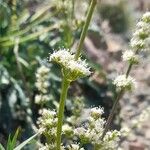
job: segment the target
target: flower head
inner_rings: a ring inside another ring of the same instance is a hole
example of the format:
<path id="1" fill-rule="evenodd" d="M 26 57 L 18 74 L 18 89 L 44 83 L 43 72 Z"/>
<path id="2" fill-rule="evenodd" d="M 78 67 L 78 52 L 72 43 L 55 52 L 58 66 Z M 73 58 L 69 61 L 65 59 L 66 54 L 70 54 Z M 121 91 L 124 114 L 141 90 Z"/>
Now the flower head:
<path id="1" fill-rule="evenodd" d="M 69 136 L 73 134 L 73 128 L 67 124 L 64 124 L 62 127 L 62 131 L 65 135 Z"/>
<path id="2" fill-rule="evenodd" d="M 49 85 L 50 85 L 48 80 L 49 78 L 49 74 L 48 74 L 50 70 L 49 68 L 43 65 L 41 66 L 37 69 L 37 71 L 36 76 L 37 80 L 35 84 L 39 91 L 45 94 L 46 93 L 47 93 Z"/>
<path id="3" fill-rule="evenodd" d="M 88 69 L 86 62 L 85 64 L 85 61 L 80 60 L 76 61 L 74 60 L 70 60 L 72 61 L 68 62 L 68 67 L 66 69 L 67 72 L 70 72 L 69 76 L 70 80 L 77 80 L 75 79 L 90 75 L 91 72 L 89 71 L 89 67 Z"/>
<path id="4" fill-rule="evenodd" d="M 50 55 L 50 59 L 49 60 L 58 64 L 62 66 L 63 67 L 65 67 L 68 63 L 69 61 L 74 59 L 74 55 L 69 52 L 68 50 L 64 49 L 57 51 Z"/>
<path id="5" fill-rule="evenodd" d="M 140 50 L 147 50 L 149 47 L 148 40 L 146 40 L 150 38 L 150 12 L 146 12 L 143 16 L 140 22 L 137 23 L 137 28 L 134 34 L 133 33 L 133 38 L 131 40 L 131 46 L 134 50 L 138 51 L 137 50 L 139 51 Z"/>
<path id="6" fill-rule="evenodd" d="M 143 16 L 142 19 L 144 22 L 150 23 L 150 12 L 146 12 Z"/>
<path id="7" fill-rule="evenodd" d="M 90 75 L 89 66 L 88 68 L 86 62 L 80 59 L 79 60 L 75 60 L 74 58 L 74 54 L 73 54 L 67 50 L 63 49 L 53 53 L 50 57 L 50 61 L 52 61 L 58 64 L 62 67 L 63 71 L 63 75 L 65 75 L 66 76 L 68 80 L 73 81 L 77 79 L 78 78 L 79 78 Z"/>
<path id="8" fill-rule="evenodd" d="M 122 56 L 123 60 L 124 61 L 128 61 L 129 63 L 136 64 L 139 62 L 139 56 L 134 53 L 136 52 L 129 50 L 128 50 L 124 52 Z"/>
<path id="9" fill-rule="evenodd" d="M 68 149 L 69 150 L 84 150 L 84 148 L 79 148 L 81 147 L 77 144 L 72 144 L 67 147 Z"/>
<path id="10" fill-rule="evenodd" d="M 39 117 L 37 123 L 39 124 L 40 128 L 49 129 L 50 128 L 51 130 L 53 126 L 54 128 L 57 123 L 57 121 L 56 112 L 54 111 L 49 110 L 45 109 L 42 109 L 42 111 L 41 109 L 39 113 L 41 114 L 41 117 Z"/>
<path id="11" fill-rule="evenodd" d="M 128 76 L 130 77 L 126 77 L 126 75 L 120 75 L 113 81 L 115 82 L 113 82 L 116 87 L 120 90 L 122 89 L 131 90 L 134 88 L 135 88 L 135 81 L 132 77 Z"/>
<path id="12" fill-rule="evenodd" d="M 132 38 L 130 43 L 132 48 L 134 49 L 132 50 L 144 50 L 145 48 L 145 40 L 141 40 L 141 39 L 133 37 L 134 38 Z"/>
<path id="13" fill-rule="evenodd" d="M 101 117 L 101 116 L 104 112 L 104 110 L 103 109 L 98 107 L 93 107 L 95 108 L 91 108 L 90 113 L 90 114 L 92 118 L 97 119 Z"/>
<path id="14" fill-rule="evenodd" d="M 49 101 L 49 96 L 47 95 L 43 95 L 39 94 L 41 95 L 36 95 L 35 98 L 35 103 L 37 104 L 41 104 L 46 102 Z"/>

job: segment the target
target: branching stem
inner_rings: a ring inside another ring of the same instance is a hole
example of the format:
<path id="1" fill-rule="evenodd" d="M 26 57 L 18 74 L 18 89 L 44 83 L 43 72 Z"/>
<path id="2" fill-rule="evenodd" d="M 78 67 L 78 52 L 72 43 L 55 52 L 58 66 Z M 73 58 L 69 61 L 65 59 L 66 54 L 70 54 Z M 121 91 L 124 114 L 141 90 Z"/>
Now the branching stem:
<path id="1" fill-rule="evenodd" d="M 115 101 L 113 105 L 112 109 L 108 118 L 106 122 L 106 123 L 102 136 L 101 135 L 101 139 L 102 141 L 105 136 L 110 127 L 111 124 L 115 113 L 117 107 L 120 99 L 121 99 L 124 94 L 125 90 L 124 92 L 124 89 L 121 89 L 117 95 L 117 98 L 116 96 Z M 126 72 L 126 79 L 128 77 L 133 65 L 134 64 L 130 63 Z"/>

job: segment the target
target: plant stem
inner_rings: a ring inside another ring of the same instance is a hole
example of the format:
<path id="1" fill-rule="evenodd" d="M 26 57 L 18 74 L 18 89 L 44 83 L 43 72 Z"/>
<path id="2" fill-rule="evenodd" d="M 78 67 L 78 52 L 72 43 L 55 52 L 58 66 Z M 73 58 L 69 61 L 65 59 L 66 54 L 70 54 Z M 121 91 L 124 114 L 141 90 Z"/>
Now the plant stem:
<path id="1" fill-rule="evenodd" d="M 72 0 L 72 7 L 71 18 L 74 19 L 74 14 L 75 4 L 75 0 Z"/>
<path id="2" fill-rule="evenodd" d="M 32 99 L 31 96 L 31 94 L 27 83 L 26 80 L 23 70 L 22 66 L 19 61 L 19 57 L 20 57 L 18 52 L 19 48 L 19 38 L 15 39 L 14 53 L 15 55 L 17 66 L 18 71 L 22 80 L 25 90 L 26 96 L 29 97 L 30 101 Z"/>
<path id="3" fill-rule="evenodd" d="M 112 121 L 113 117 L 115 113 L 115 111 L 117 107 L 118 103 L 120 99 L 123 95 L 124 94 L 124 90 L 121 90 L 117 96 L 117 97 L 114 103 L 110 114 L 107 120 L 105 128 L 101 137 L 101 139 L 102 141 L 107 132 L 110 127 L 110 125 Z"/>
<path id="4" fill-rule="evenodd" d="M 67 77 L 63 77 L 62 85 L 62 89 L 60 99 L 59 105 L 58 116 L 57 132 L 57 140 L 56 138 L 57 142 L 57 150 L 60 150 L 61 146 L 61 139 L 62 127 L 63 123 L 64 111 L 65 102 L 67 95 L 68 90 L 70 83 L 66 78 Z"/>
<path id="5" fill-rule="evenodd" d="M 61 24 L 56 25 L 58 24 L 54 25 L 53 25 L 46 28 L 40 31 L 33 33 L 30 34 L 24 37 L 20 38 L 20 42 L 18 43 L 23 43 L 28 41 L 36 39 L 37 37 L 43 34 L 52 30 L 56 28 L 59 28 Z M 1 47 L 6 47 L 13 46 L 15 43 L 13 39 L 12 41 L 3 42 L 5 43 L 1 45 L 3 46 Z"/>
<path id="6" fill-rule="evenodd" d="M 118 105 L 119 100 L 121 99 L 124 94 L 125 90 L 124 92 L 124 89 L 121 89 L 116 98 L 111 111 L 109 116 L 106 122 L 105 128 L 102 134 L 101 139 L 102 141 L 110 127 L 112 121 L 117 107 Z M 126 78 L 128 78 L 128 77 L 133 65 L 134 64 L 130 63 L 126 72 Z"/>
<path id="7" fill-rule="evenodd" d="M 86 20 L 81 34 L 79 43 L 77 49 L 75 56 L 75 60 L 77 60 L 80 55 L 81 51 L 81 49 L 83 45 L 84 40 L 87 33 L 88 28 L 92 17 L 92 15 L 94 11 L 95 5 L 96 7 L 97 0 L 92 0 L 88 11 Z"/>
<path id="8" fill-rule="evenodd" d="M 134 64 L 130 63 L 126 73 L 126 79 L 128 77 L 133 65 Z"/>

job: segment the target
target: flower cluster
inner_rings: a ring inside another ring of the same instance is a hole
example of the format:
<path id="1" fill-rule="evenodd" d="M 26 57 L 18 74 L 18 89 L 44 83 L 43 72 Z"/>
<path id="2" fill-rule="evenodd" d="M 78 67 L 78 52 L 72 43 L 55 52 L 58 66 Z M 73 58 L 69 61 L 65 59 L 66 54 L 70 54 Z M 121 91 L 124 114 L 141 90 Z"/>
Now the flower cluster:
<path id="1" fill-rule="evenodd" d="M 146 12 L 143 16 L 140 22 L 137 23 L 137 27 L 136 31 L 133 35 L 133 38 L 131 40 L 131 46 L 132 50 L 128 50 L 124 52 L 122 56 L 123 60 L 123 61 L 127 61 L 130 64 L 137 64 L 139 62 L 140 58 L 138 54 L 138 52 L 149 48 L 150 46 L 150 12 Z M 114 84 L 119 88 L 123 88 L 129 90 L 131 90 L 135 85 L 135 81 L 134 79 L 130 77 L 126 77 L 125 75 L 121 75 L 115 79 Z"/>
<path id="2" fill-rule="evenodd" d="M 77 79 L 78 78 L 79 78 L 90 75 L 90 72 L 88 67 L 87 66 L 86 62 L 80 59 L 79 60 L 75 60 L 74 57 L 76 56 L 70 52 L 68 51 L 70 50 L 63 49 L 58 51 L 57 51 L 50 55 L 50 61 L 52 61 L 58 64 L 62 67 L 63 70 L 63 74 L 69 81 L 73 81 Z"/>
<path id="3" fill-rule="evenodd" d="M 62 130 L 63 134 L 69 137 L 72 136 L 73 132 L 73 128 L 67 124 L 65 124 L 62 126 Z"/>
<path id="4" fill-rule="evenodd" d="M 38 104 L 42 104 L 48 101 L 49 101 L 49 96 L 46 94 L 42 95 L 44 94 L 39 94 L 35 96 L 35 103 Z"/>
<path id="5" fill-rule="evenodd" d="M 47 95 L 49 84 L 48 80 L 49 78 L 49 73 L 50 69 L 47 67 L 43 65 L 39 68 L 38 69 L 36 75 L 37 80 L 35 84 L 39 91 L 40 92 L 41 92 L 40 94 L 35 96 L 35 103 L 37 104 L 41 104 L 42 102 L 42 104 L 48 101 L 49 101 L 49 96 Z"/>
<path id="6" fill-rule="evenodd" d="M 101 138 L 102 134 L 104 130 L 105 121 L 104 120 L 101 116 L 103 113 L 103 109 L 101 108 L 92 108 L 90 112 L 90 116 L 88 120 L 88 124 L 87 122 L 84 126 L 76 128 L 74 131 L 74 133 L 80 140 L 82 144 L 85 144 L 89 143 L 93 145 L 93 146 L 96 150 L 103 149 L 103 150 L 110 149 L 116 149 L 118 145 L 119 135 L 120 137 L 120 132 L 115 130 L 113 131 L 108 131 L 106 134 L 105 138 L 102 141 Z"/>
<path id="7" fill-rule="evenodd" d="M 132 49 L 136 51 L 139 50 L 137 51 L 142 50 L 147 50 L 149 48 L 150 42 L 150 12 L 146 12 L 143 16 L 140 22 L 137 23 L 137 29 L 133 36 L 133 38 L 131 40 L 131 45 Z"/>
<path id="8" fill-rule="evenodd" d="M 84 148 L 79 148 L 81 147 L 77 144 L 72 144 L 68 146 L 67 149 L 70 150 L 84 150 Z"/>
<path id="9" fill-rule="evenodd" d="M 128 50 L 124 52 L 122 56 L 124 62 L 125 61 L 126 61 L 133 64 L 137 64 L 138 63 L 140 58 L 139 57 L 136 53 L 135 55 L 135 52 L 131 50 Z"/>
<path id="10" fill-rule="evenodd" d="M 132 50 L 128 50 L 124 52 L 122 56 L 124 62 L 125 61 L 126 61 L 131 65 L 139 63 L 140 58 L 138 52 L 149 48 L 150 46 L 150 12 L 146 12 L 143 16 L 141 20 L 137 23 L 137 27 L 136 31 L 133 35 L 133 38 L 131 40 L 131 46 Z M 127 90 L 132 90 L 135 86 L 135 81 L 132 77 L 124 75 L 120 75 L 113 82 L 116 87 L 120 90 L 122 89 Z"/>
<path id="11" fill-rule="evenodd" d="M 102 108 L 95 107 L 90 109 L 90 113 L 88 119 L 86 123 L 80 127 L 76 127 L 71 126 L 68 124 L 64 124 L 62 128 L 62 132 L 63 136 L 69 139 L 74 139 L 73 142 L 66 143 L 64 146 L 62 143 L 61 148 L 61 150 L 84 150 L 84 148 L 80 146 L 86 144 L 91 144 L 95 149 L 96 150 L 103 149 L 101 150 L 113 149 L 117 149 L 119 139 L 120 135 L 121 137 L 122 131 L 115 131 L 117 130 L 107 132 L 106 135 L 102 141 L 101 138 L 101 137 L 104 130 L 105 120 L 102 118 L 103 110 Z M 56 133 L 57 119 L 57 115 L 55 111 L 47 110 L 48 109 L 44 109 L 40 111 L 41 116 L 38 120 L 38 122 L 40 129 L 44 129 L 43 133 L 49 140 L 49 142 L 44 145 L 39 149 L 41 150 L 45 150 L 49 149 L 52 150 L 56 149 Z M 79 142 L 80 140 L 80 143 L 73 143 L 75 142 Z"/>
<path id="12" fill-rule="evenodd" d="M 39 116 L 37 123 L 39 127 L 39 130 L 43 130 L 43 132 L 42 132 L 45 137 L 50 141 L 52 142 L 50 143 L 49 144 L 55 145 L 52 143 L 55 143 L 56 139 L 56 129 L 57 123 L 58 121 L 56 112 L 54 111 L 49 110 L 45 109 L 41 109 L 39 113 L 41 116 L 40 118 Z M 46 147 L 50 147 L 49 145 L 45 145 L 47 146 L 43 146 Z"/>
<path id="13" fill-rule="evenodd" d="M 56 144 L 52 143 L 53 144 L 47 144 L 46 142 L 46 144 L 40 147 L 39 150 L 56 150 Z M 64 146 L 61 146 L 61 150 L 65 150 Z"/>
<path id="14" fill-rule="evenodd" d="M 58 120 L 56 111 L 54 111 L 46 109 L 41 109 L 39 113 L 41 116 L 40 118 L 39 116 L 37 123 L 39 127 L 40 128 L 38 129 L 43 131 L 43 135 L 45 135 L 45 136 L 49 141 L 48 145 L 47 143 L 40 148 L 40 150 L 45 150 L 49 149 L 52 150 L 56 149 L 56 136 L 57 124 Z M 73 127 L 72 127 L 68 124 L 64 124 L 62 127 L 62 135 L 63 133 L 64 137 L 68 137 L 68 138 L 72 137 L 74 132 L 73 131 Z M 79 148 L 77 149 L 77 145 L 78 144 L 71 144 L 73 145 L 66 146 L 67 148 L 67 150 L 78 150 L 82 150 L 84 149 L 79 149 Z M 65 150 L 65 148 L 63 145 L 61 148 L 61 150 Z"/>
<path id="15" fill-rule="evenodd" d="M 38 69 L 36 75 L 37 80 L 36 85 L 36 86 L 40 92 L 45 93 L 47 93 L 47 89 L 49 85 L 49 82 L 47 81 L 49 77 L 48 74 L 50 70 L 49 68 L 43 65 L 39 68 Z"/>
<path id="16" fill-rule="evenodd" d="M 120 75 L 117 77 L 116 78 L 113 83 L 114 83 L 114 85 L 118 88 L 116 89 L 122 90 L 120 89 L 129 90 L 129 91 L 135 88 L 136 86 L 135 80 L 131 77 L 129 76 L 130 77 L 126 77 L 126 75 Z"/>

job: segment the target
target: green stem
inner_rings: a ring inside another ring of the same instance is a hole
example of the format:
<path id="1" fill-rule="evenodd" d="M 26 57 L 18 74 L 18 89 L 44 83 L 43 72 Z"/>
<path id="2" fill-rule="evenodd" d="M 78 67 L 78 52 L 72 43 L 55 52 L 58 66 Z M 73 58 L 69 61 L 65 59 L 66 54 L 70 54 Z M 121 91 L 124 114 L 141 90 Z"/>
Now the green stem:
<path id="1" fill-rule="evenodd" d="M 20 39 L 19 43 L 23 43 L 28 41 L 36 39 L 36 38 L 42 34 L 43 34 L 50 31 L 51 30 L 56 29 L 54 28 L 59 28 L 60 25 L 52 25 L 54 26 L 50 26 L 40 31 L 33 33 L 30 34 L 24 37 L 20 38 Z M 5 43 L 0 46 L 5 47 L 13 46 L 15 43 L 13 39 L 12 41 L 4 42 Z"/>
<path id="2" fill-rule="evenodd" d="M 126 79 L 128 77 L 133 65 L 134 64 L 130 63 L 126 73 Z"/>
<path id="3" fill-rule="evenodd" d="M 60 99 L 58 114 L 58 118 L 57 131 L 57 140 L 56 138 L 57 142 L 57 150 L 60 150 L 61 146 L 61 139 L 62 127 L 63 123 L 64 111 L 65 102 L 67 95 L 68 90 L 70 83 L 66 78 L 67 77 L 64 77 L 62 83 L 62 89 Z"/>
<path id="4" fill-rule="evenodd" d="M 19 38 L 17 39 L 15 39 L 14 52 L 16 60 L 17 66 L 18 71 L 22 80 L 23 84 L 25 88 L 26 93 L 25 91 L 27 97 L 29 97 L 31 101 L 31 99 L 32 99 L 30 91 L 27 83 L 26 80 L 23 70 L 21 63 L 19 61 L 19 57 L 20 57 L 18 52 L 19 48 Z"/>
<path id="5" fill-rule="evenodd" d="M 101 139 L 102 141 L 107 132 L 110 127 L 111 123 L 115 113 L 116 109 L 118 105 L 119 100 L 120 100 L 124 93 L 124 90 L 121 90 L 117 96 L 117 97 L 114 103 L 110 114 L 108 118 L 106 123 L 105 128 L 101 137 Z"/>
<path id="6" fill-rule="evenodd" d="M 75 0 L 72 0 L 72 7 L 71 18 L 74 19 L 74 12 L 75 4 Z"/>
<path id="7" fill-rule="evenodd" d="M 125 91 L 124 90 L 123 88 L 122 91 L 121 89 L 117 96 L 113 105 L 112 109 L 108 118 L 106 122 L 105 128 L 101 137 L 101 140 L 103 140 L 103 138 L 104 138 L 106 134 L 109 129 L 113 119 L 116 109 L 118 105 L 119 101 L 122 97 L 123 96 Z M 134 64 L 130 63 L 126 72 L 126 78 L 128 78 L 128 77 L 133 65 Z"/>
<path id="8" fill-rule="evenodd" d="M 92 0 L 89 8 L 86 20 L 81 34 L 79 44 L 78 43 L 77 51 L 75 55 L 75 60 L 77 60 L 80 55 L 81 51 L 81 49 L 83 45 L 84 40 L 87 33 L 88 28 L 92 17 L 92 15 L 94 11 L 95 5 L 96 7 L 97 0 Z"/>

